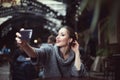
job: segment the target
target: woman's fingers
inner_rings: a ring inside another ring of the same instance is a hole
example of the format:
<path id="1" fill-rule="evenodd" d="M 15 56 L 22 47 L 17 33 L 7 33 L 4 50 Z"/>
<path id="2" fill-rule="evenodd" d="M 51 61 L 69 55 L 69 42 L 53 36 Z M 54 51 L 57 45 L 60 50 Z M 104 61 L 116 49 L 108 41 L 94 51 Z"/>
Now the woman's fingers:
<path id="1" fill-rule="evenodd" d="M 16 32 L 16 36 L 18 36 L 14 39 L 18 42 L 16 43 L 22 43 L 21 38 L 20 40 L 21 34 L 18 32 Z"/>
<path id="2" fill-rule="evenodd" d="M 23 31 L 24 29 L 25 28 L 21 28 L 20 31 Z"/>
<path id="3" fill-rule="evenodd" d="M 16 36 L 19 37 L 21 37 L 21 34 L 18 32 L 16 32 Z"/>
<path id="4" fill-rule="evenodd" d="M 14 39 L 18 42 L 16 43 L 22 43 L 21 39 L 18 37 L 17 37 Z"/>
<path id="5" fill-rule="evenodd" d="M 77 45 L 78 45 L 78 43 L 75 39 L 74 43 Z"/>
<path id="6" fill-rule="evenodd" d="M 16 32 L 16 36 L 18 37 L 14 38 L 17 40 L 15 41 L 21 42 L 21 38 L 20 40 L 21 34 L 18 32 Z M 20 31 L 23 31 L 25 29 L 21 28 Z"/>

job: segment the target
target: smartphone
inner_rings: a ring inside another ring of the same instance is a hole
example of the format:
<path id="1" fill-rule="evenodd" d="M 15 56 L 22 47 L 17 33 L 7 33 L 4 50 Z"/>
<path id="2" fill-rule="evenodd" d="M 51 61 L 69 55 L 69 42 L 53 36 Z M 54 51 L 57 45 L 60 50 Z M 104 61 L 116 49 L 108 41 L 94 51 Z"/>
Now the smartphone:
<path id="1" fill-rule="evenodd" d="M 20 32 L 21 36 L 21 40 L 25 40 L 25 41 L 29 42 L 32 36 L 32 31 L 33 33 L 32 29 L 24 29 L 26 30 L 21 30 Z"/>

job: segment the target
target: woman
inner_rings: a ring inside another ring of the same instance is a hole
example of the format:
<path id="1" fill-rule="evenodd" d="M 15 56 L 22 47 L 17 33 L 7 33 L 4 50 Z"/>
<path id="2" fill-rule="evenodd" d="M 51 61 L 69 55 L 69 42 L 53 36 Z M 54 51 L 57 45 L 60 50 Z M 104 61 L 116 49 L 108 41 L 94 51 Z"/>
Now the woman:
<path id="1" fill-rule="evenodd" d="M 53 47 L 53 45 L 45 44 L 40 46 L 42 47 L 36 49 L 36 48 L 31 47 L 31 46 L 24 41 L 19 38 L 19 34 L 18 33 L 16 34 L 17 36 L 16 40 L 17 42 L 31 58 L 32 63 L 41 64 L 44 66 L 44 74 L 45 78 L 50 77 L 78 77 L 86 75 L 86 70 L 84 66 L 81 61 L 80 57 L 79 46 L 78 42 L 76 41 L 76 37 L 74 31 L 70 28 L 66 26 L 60 29 L 56 38 L 56 43 Z"/>

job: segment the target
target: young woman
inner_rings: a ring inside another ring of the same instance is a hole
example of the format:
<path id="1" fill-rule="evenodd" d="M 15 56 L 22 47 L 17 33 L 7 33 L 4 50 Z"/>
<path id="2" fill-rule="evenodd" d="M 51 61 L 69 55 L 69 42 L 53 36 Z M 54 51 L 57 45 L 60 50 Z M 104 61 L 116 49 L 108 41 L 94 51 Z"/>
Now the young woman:
<path id="1" fill-rule="evenodd" d="M 56 42 L 54 46 L 53 45 L 45 44 L 40 46 L 42 47 L 38 48 L 34 48 L 32 47 L 27 43 L 23 40 L 20 39 L 20 34 L 18 33 L 15 34 L 17 35 L 16 40 L 17 42 L 23 49 L 31 58 L 32 63 L 38 64 L 38 63 L 43 65 L 44 67 L 44 76 L 45 78 L 52 77 L 78 77 L 86 75 L 86 70 L 84 66 L 81 61 L 80 57 L 79 46 L 78 42 L 76 41 L 76 37 L 74 31 L 70 28 L 66 26 L 62 27 L 58 32 L 58 34 L 56 38 Z"/>

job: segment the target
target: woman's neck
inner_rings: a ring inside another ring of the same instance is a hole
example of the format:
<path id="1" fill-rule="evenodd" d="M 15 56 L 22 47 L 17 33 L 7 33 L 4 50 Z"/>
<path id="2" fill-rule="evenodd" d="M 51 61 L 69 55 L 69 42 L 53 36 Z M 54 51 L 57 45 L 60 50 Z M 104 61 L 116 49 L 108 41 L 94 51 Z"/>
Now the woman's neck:
<path id="1" fill-rule="evenodd" d="M 68 55 L 70 48 L 68 46 L 66 47 L 62 47 L 61 46 L 60 51 L 64 59 L 68 58 L 69 54 Z"/>

